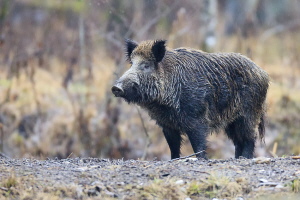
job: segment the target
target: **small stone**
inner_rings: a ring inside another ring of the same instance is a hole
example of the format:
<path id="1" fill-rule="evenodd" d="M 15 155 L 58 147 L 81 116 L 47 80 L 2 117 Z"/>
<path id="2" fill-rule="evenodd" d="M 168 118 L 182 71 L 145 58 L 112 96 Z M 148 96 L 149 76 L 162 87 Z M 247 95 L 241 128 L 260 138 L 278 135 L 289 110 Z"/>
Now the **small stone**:
<path id="1" fill-rule="evenodd" d="M 107 191 L 112 192 L 113 190 L 114 189 L 110 186 L 106 186 Z"/>
<path id="2" fill-rule="evenodd" d="M 95 189 L 98 193 L 99 192 L 101 191 L 101 188 L 98 186 L 96 186 Z"/>
<path id="3" fill-rule="evenodd" d="M 271 162 L 271 158 L 261 157 L 257 157 L 259 158 L 254 158 L 253 161 L 257 164 L 269 164 Z"/>
<path id="4" fill-rule="evenodd" d="M 284 188 L 284 186 L 280 184 L 278 184 L 275 188 L 279 189 Z"/>
<path id="5" fill-rule="evenodd" d="M 119 196 L 114 193 L 109 191 L 106 191 L 105 193 L 106 195 L 111 197 L 116 198 Z"/>
<path id="6" fill-rule="evenodd" d="M 88 167 L 91 169 L 100 168 L 100 166 L 98 165 L 93 165 Z"/>
<path id="7" fill-rule="evenodd" d="M 264 183 L 260 183 L 259 186 L 259 187 L 264 186 L 275 187 L 281 183 L 273 182 L 262 182 Z"/>
<path id="8" fill-rule="evenodd" d="M 86 167 L 81 167 L 73 169 L 73 171 L 78 172 L 83 172 L 88 170 L 90 168 Z"/>
<path id="9" fill-rule="evenodd" d="M 97 185 L 99 186 L 99 185 L 103 186 L 103 183 L 99 181 L 94 181 L 94 183 L 93 181 L 91 185 L 94 185 L 92 186 Z"/>
<path id="10" fill-rule="evenodd" d="M 76 192 L 78 197 L 82 197 L 83 195 L 83 188 L 79 186 L 77 187 L 76 188 Z"/>
<path id="11" fill-rule="evenodd" d="M 259 179 L 260 182 L 265 183 L 269 181 L 265 179 Z"/>
<path id="12" fill-rule="evenodd" d="M 240 183 L 244 183 L 248 181 L 247 180 L 245 177 L 238 177 L 237 179 L 236 177 L 236 182 L 240 184 Z"/>
<path id="13" fill-rule="evenodd" d="M 183 185 L 184 183 L 184 181 L 183 180 L 179 180 L 174 183 L 178 185 Z"/>
<path id="14" fill-rule="evenodd" d="M 89 197 L 90 196 L 98 196 L 99 193 L 100 192 L 95 189 L 97 188 L 91 188 L 93 189 L 89 189 L 87 193 Z"/>
<path id="15" fill-rule="evenodd" d="M 126 184 L 123 182 L 118 182 L 117 184 L 118 186 L 122 186 Z"/>
<path id="16" fill-rule="evenodd" d="M 264 170 L 260 170 L 257 172 L 262 173 L 260 174 L 267 172 Z"/>
<path id="17" fill-rule="evenodd" d="M 186 158 L 185 160 L 188 162 L 193 162 L 199 160 L 196 158 Z"/>
<path id="18" fill-rule="evenodd" d="M 166 174 L 162 174 L 161 176 L 166 177 L 170 175 L 169 173 L 164 173 Z"/>

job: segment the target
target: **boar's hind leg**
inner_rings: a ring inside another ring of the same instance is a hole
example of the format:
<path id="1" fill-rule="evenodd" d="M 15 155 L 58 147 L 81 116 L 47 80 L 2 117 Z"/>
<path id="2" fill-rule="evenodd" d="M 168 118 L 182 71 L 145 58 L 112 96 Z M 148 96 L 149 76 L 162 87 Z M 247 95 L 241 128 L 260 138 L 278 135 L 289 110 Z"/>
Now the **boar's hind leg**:
<path id="1" fill-rule="evenodd" d="M 240 117 L 226 127 L 225 131 L 228 136 L 233 142 L 235 146 L 235 158 L 239 158 L 241 156 L 247 158 L 253 158 L 253 154 L 255 146 L 255 132 L 253 127 L 252 127 L 250 122 L 244 117 Z"/>
<path id="2" fill-rule="evenodd" d="M 233 142 L 235 147 L 235 158 L 240 158 L 238 157 L 242 156 L 243 148 L 241 147 L 243 147 L 241 142 L 240 142 L 238 137 L 237 136 L 236 131 L 235 124 L 234 122 L 230 124 L 225 128 L 225 131 L 229 138 L 232 139 Z"/>
<path id="3" fill-rule="evenodd" d="M 171 153 L 171 159 L 179 158 L 180 156 L 180 152 L 181 142 L 182 140 L 180 132 L 176 130 L 164 127 L 163 130 L 163 132 L 169 146 Z"/>
<path id="4" fill-rule="evenodd" d="M 202 158 L 207 159 L 206 154 L 206 138 L 208 131 L 208 127 L 205 125 L 201 123 L 198 123 L 195 129 L 189 129 L 186 133 L 189 139 L 193 149 L 195 153 L 202 152 L 198 154 L 197 155 L 196 157 L 199 158 L 197 159 Z"/>

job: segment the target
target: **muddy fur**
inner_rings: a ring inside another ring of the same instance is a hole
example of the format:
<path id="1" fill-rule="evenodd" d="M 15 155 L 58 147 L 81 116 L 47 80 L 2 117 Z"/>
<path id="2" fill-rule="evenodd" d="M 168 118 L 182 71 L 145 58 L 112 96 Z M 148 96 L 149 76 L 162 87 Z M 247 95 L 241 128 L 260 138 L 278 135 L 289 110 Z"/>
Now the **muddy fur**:
<path id="1" fill-rule="evenodd" d="M 172 159 L 179 157 L 182 138 L 182 133 L 187 135 L 195 152 L 203 151 L 197 158 L 206 158 L 206 139 L 208 134 L 223 129 L 235 145 L 235 157 L 253 158 L 257 129 L 261 140 L 264 136 L 264 123 L 265 103 L 269 82 L 268 74 L 245 56 L 235 53 L 208 53 L 198 50 L 186 48 L 169 49 L 165 47 L 166 40 L 145 41 L 138 44 L 130 40 L 126 40 L 126 53 L 128 61 L 132 64 L 131 68 L 117 81 L 112 90 L 115 96 L 124 98 L 128 103 L 135 103 L 147 110 L 151 118 L 155 119 L 158 125 L 162 127 L 164 135 L 170 147 Z"/>

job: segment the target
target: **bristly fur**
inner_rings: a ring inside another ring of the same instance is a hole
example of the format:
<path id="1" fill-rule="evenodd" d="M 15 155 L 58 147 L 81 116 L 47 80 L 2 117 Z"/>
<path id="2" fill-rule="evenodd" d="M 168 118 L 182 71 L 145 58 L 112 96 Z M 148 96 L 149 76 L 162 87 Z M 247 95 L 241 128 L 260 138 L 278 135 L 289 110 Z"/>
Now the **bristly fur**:
<path id="1" fill-rule="evenodd" d="M 209 133 L 223 129 L 235 146 L 235 157 L 253 158 L 256 136 L 255 129 L 258 130 L 260 138 L 264 138 L 264 125 L 265 103 L 269 82 L 269 75 L 248 58 L 236 53 L 208 53 L 190 48 L 166 49 L 164 39 L 155 41 L 146 41 L 136 44 L 128 41 L 126 54 L 130 61 L 135 61 L 132 66 L 117 82 L 123 84 L 124 93 L 122 97 L 128 101 L 139 105 L 148 111 L 150 116 L 161 126 L 171 151 L 171 158 L 176 158 L 180 156 L 181 134 L 186 133 L 195 152 L 206 150 L 206 138 Z M 206 158 L 206 152 L 196 156 L 200 158 Z"/>
<path id="2" fill-rule="evenodd" d="M 259 126 L 258 124 L 259 137 L 262 142 L 266 142 L 264 141 L 265 133 L 265 120 L 266 122 L 265 117 L 266 119 L 265 114 L 266 113 L 263 113 L 260 119 Z"/>

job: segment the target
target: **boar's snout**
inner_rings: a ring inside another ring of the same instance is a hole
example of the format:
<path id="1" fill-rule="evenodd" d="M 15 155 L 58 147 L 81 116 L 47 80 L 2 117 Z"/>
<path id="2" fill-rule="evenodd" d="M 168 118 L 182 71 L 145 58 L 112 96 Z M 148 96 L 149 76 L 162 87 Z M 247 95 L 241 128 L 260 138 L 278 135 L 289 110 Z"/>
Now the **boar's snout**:
<path id="1" fill-rule="evenodd" d="M 114 85 L 111 90 L 112 90 L 112 93 L 117 97 L 122 97 L 124 95 L 124 91 L 122 87 L 122 84 L 120 83 L 118 83 Z"/>

